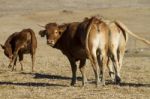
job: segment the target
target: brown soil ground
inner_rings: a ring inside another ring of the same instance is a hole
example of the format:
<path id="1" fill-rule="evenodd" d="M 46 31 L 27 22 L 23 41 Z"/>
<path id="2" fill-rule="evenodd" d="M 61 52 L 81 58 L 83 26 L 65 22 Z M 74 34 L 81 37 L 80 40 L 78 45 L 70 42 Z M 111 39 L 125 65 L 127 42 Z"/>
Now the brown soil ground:
<path id="1" fill-rule="evenodd" d="M 120 20 L 127 25 L 130 30 L 137 34 L 150 40 L 150 1 L 148 0 L 111 0 L 47 0 L 0 0 L 0 43 L 4 44 L 5 41 L 9 35 L 17 31 L 20 31 L 25 28 L 32 28 L 36 33 L 38 41 L 38 47 L 36 57 L 35 73 L 31 73 L 31 62 L 30 55 L 25 55 L 24 60 L 24 70 L 22 73 L 20 70 L 20 66 L 19 62 L 16 66 L 17 70 L 12 72 L 8 67 L 9 61 L 4 55 L 2 49 L 0 49 L 0 99 L 73 99 L 126 99 L 150 99 L 150 47 L 142 43 L 130 36 L 127 48 L 129 52 L 125 55 L 121 72 L 122 82 L 120 86 L 115 85 L 109 80 L 111 80 L 107 73 L 106 82 L 106 86 L 102 86 L 96 87 L 94 83 L 95 77 L 91 65 L 87 60 L 86 71 L 89 83 L 85 87 L 81 87 L 81 74 L 78 69 L 78 81 L 75 87 L 70 87 L 71 76 L 71 72 L 70 65 L 66 57 L 58 50 L 52 48 L 46 44 L 46 39 L 42 38 L 38 35 L 38 31 L 42 29 L 38 24 L 44 25 L 49 22 L 56 22 L 60 24 L 65 23 L 77 21 L 82 21 L 85 17 L 89 17 L 95 15 L 100 15 L 108 19 L 113 20 L 117 19 Z"/>

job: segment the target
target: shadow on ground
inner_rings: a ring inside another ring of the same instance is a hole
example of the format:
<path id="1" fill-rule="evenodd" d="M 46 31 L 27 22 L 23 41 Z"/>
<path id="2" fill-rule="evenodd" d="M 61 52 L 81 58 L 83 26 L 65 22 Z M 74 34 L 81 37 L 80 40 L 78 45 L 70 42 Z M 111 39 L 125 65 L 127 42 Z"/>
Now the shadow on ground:
<path id="1" fill-rule="evenodd" d="M 59 86 L 66 87 L 67 85 L 54 84 L 44 83 L 30 82 L 20 83 L 22 82 L 14 82 L 16 83 L 12 82 L 7 82 L 3 81 L 5 82 L 0 81 L 0 85 L 9 85 L 22 86 L 35 87 L 41 87 L 54 86 Z"/>
<path id="2" fill-rule="evenodd" d="M 69 77 L 58 75 L 49 74 L 39 73 L 28 73 L 22 72 L 19 74 L 26 74 L 33 75 L 35 79 L 54 79 L 58 80 L 56 79 L 61 80 L 71 80 L 71 77 Z M 77 80 L 80 81 L 82 80 L 82 77 L 77 77 Z"/>
<path id="3" fill-rule="evenodd" d="M 136 83 L 122 82 L 118 85 L 118 86 L 122 87 L 128 87 L 126 86 L 131 87 L 150 87 L 150 84 Z M 107 80 L 106 85 L 106 86 L 109 85 L 116 85 L 117 87 L 117 85 L 113 82 L 109 80 Z"/>
<path id="4" fill-rule="evenodd" d="M 126 83 L 124 82 L 120 84 L 120 86 L 124 86 L 135 87 L 150 87 L 150 84 L 146 84 L 138 83 Z"/>
<path id="5" fill-rule="evenodd" d="M 33 75 L 34 77 L 32 78 L 37 79 L 50 79 L 54 80 L 52 79 L 57 80 L 70 80 L 71 82 L 71 77 L 69 77 L 58 75 L 53 75 L 38 73 L 29 73 L 21 72 L 21 74 L 29 75 Z M 61 87 L 65 86 L 64 87 L 68 85 L 51 84 L 47 83 L 36 83 L 32 82 L 24 83 L 20 83 L 6 82 L 0 82 L 0 85 L 13 85 L 28 86 L 44 86 L 42 87 L 47 86 L 63 86 Z M 150 87 L 150 84 L 136 83 L 132 83 L 122 82 L 119 86 L 122 87 L 127 87 L 125 86 L 132 87 Z M 106 80 L 106 86 L 108 85 L 112 85 L 117 86 L 119 85 L 117 85 L 113 82 L 110 80 Z M 94 84 L 95 82 L 95 80 L 91 79 L 93 80 L 88 80 L 88 83 Z M 82 77 L 77 77 L 77 80 L 81 81 L 82 79 Z"/>

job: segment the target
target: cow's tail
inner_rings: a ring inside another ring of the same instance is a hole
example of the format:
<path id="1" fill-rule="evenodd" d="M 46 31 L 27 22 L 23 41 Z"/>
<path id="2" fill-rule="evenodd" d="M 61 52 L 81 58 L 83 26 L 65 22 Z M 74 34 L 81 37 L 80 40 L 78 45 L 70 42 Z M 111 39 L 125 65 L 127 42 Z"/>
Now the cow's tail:
<path id="1" fill-rule="evenodd" d="M 125 29 L 125 33 L 126 32 L 137 39 L 149 45 L 150 45 L 150 41 L 146 40 L 146 39 L 139 36 L 132 32 L 121 22 L 117 20 L 115 22 L 117 26 L 123 29 L 124 31 Z"/>
<path id="2" fill-rule="evenodd" d="M 37 48 L 37 41 L 34 31 L 32 29 L 28 29 L 30 33 L 31 37 L 31 42 L 33 47 L 34 45 L 34 48 Z"/>

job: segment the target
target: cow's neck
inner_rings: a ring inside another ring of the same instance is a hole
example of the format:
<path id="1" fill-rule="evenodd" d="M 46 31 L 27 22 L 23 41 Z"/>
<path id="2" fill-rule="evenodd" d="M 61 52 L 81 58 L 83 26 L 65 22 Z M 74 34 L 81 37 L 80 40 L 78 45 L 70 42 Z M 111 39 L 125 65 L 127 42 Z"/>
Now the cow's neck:
<path id="1" fill-rule="evenodd" d="M 61 50 L 64 54 L 67 54 L 66 51 L 68 47 L 67 41 L 67 37 L 66 39 L 67 35 L 70 35 L 66 32 L 65 31 L 55 45 L 54 48 Z"/>

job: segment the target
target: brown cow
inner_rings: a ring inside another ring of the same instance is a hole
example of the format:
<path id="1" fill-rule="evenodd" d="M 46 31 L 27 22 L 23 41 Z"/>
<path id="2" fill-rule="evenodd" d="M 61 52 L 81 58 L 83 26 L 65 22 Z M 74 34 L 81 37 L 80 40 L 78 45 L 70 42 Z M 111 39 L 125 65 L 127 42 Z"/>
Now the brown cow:
<path id="1" fill-rule="evenodd" d="M 19 61 L 21 65 L 21 70 L 23 70 L 23 66 L 22 64 L 23 58 L 23 54 L 27 54 L 30 53 L 32 58 L 32 71 L 33 71 L 35 60 L 35 56 L 37 45 L 37 40 L 35 34 L 32 29 L 23 29 L 22 31 L 13 33 L 13 34 L 9 36 L 4 45 L 1 45 L 1 46 L 4 50 L 4 54 L 10 59 L 10 63 L 8 67 L 12 67 L 12 71 L 13 71 L 16 64 L 17 58 L 18 55 L 19 57 Z"/>
<path id="2" fill-rule="evenodd" d="M 63 54 L 66 55 L 71 65 L 72 73 L 72 80 L 71 85 L 74 85 L 76 82 L 76 72 L 77 68 L 76 61 L 80 60 L 80 65 L 79 67 L 83 78 L 82 82 L 83 86 L 87 80 L 85 74 L 84 70 L 85 66 L 86 58 L 89 58 L 92 64 L 94 71 L 96 79 L 96 84 L 98 84 L 100 80 L 99 79 L 99 66 L 98 61 L 102 61 L 103 65 L 102 64 L 103 69 L 103 73 L 104 73 L 104 69 L 107 61 L 108 39 L 108 36 L 109 30 L 106 24 L 100 20 L 98 20 L 94 17 L 93 17 L 89 19 L 86 18 L 83 22 L 75 22 L 62 25 L 58 25 L 55 23 L 50 23 L 45 26 L 45 30 L 40 31 L 39 33 L 43 38 L 46 34 L 47 40 L 47 44 L 62 51 Z M 105 84 L 105 80 L 103 75 L 102 80 L 103 84 Z M 100 57 L 100 54 L 102 58 L 98 58 L 102 60 L 97 60 L 97 56 Z M 91 30 L 92 28 L 92 32 Z"/>

